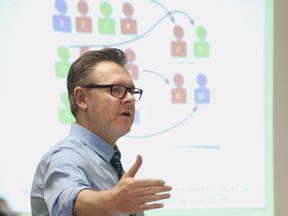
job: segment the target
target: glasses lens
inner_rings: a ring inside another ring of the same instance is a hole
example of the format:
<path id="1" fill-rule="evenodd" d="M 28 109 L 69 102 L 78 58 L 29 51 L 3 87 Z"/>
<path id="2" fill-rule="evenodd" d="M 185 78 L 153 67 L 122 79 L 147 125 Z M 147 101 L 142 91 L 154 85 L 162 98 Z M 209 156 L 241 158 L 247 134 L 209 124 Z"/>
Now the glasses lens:
<path id="1" fill-rule="evenodd" d="M 134 92 L 131 94 L 133 94 L 136 101 L 140 100 L 142 93 L 142 91 L 141 90 L 136 88 L 137 89 L 135 89 L 131 92 Z"/>
<path id="2" fill-rule="evenodd" d="M 128 88 L 124 86 L 118 85 L 114 85 L 113 87 L 112 85 L 111 92 L 112 96 L 119 98 L 123 98 L 127 92 L 128 91 L 133 95 L 136 101 L 140 100 L 142 94 L 142 90 L 137 88 Z"/>
<path id="3" fill-rule="evenodd" d="M 112 96 L 120 98 L 124 97 L 126 90 L 126 88 L 124 86 L 114 85 L 111 90 L 111 92 Z"/>

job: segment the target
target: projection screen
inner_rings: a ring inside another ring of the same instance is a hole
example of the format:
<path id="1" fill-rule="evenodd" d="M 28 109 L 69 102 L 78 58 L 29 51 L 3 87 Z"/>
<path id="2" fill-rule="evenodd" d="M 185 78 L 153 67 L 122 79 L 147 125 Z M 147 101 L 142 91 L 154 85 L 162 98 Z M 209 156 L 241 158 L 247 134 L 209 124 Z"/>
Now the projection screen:
<path id="1" fill-rule="evenodd" d="M 274 211 L 273 174 L 273 128 L 272 124 L 273 88 L 273 0 L 221 0 L 161 1 L 151 0 L 127 1 L 75 0 L 31 1 L 10 0 L 1 3 L 0 66 L 0 97 L 2 101 L 1 110 L 0 197 L 4 197 L 15 212 L 30 214 L 30 203 L 29 196 L 34 172 L 38 162 L 44 153 L 69 132 L 70 124 L 74 119 L 70 113 L 66 89 L 66 76 L 71 63 L 85 51 L 107 47 L 116 47 L 125 51 L 128 57 L 128 68 L 136 86 L 144 90 L 142 98 L 136 105 L 136 117 L 131 132 L 119 140 L 118 144 L 123 156 L 123 164 L 128 170 L 140 153 L 143 157 L 143 165 L 135 178 L 162 178 L 173 187 L 171 199 L 167 200 L 163 209 L 147 211 L 146 216 L 232 216 L 272 216 Z"/>

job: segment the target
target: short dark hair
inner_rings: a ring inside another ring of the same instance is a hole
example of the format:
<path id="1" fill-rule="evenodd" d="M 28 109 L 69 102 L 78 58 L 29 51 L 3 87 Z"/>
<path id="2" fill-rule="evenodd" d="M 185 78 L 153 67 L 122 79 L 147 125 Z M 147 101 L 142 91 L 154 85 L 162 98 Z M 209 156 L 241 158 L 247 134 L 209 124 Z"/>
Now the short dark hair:
<path id="1" fill-rule="evenodd" d="M 82 55 L 76 60 L 72 64 L 69 70 L 67 78 L 67 85 L 68 97 L 70 105 L 71 112 L 75 118 L 77 114 L 78 110 L 77 104 L 75 103 L 74 92 L 75 87 L 79 86 L 83 86 L 90 83 L 89 82 L 92 77 L 91 76 L 93 67 L 100 62 L 106 61 L 110 61 L 115 63 L 123 67 L 125 67 L 127 63 L 127 57 L 124 51 L 117 48 L 104 48 L 100 50 L 94 50 L 88 51 Z"/>

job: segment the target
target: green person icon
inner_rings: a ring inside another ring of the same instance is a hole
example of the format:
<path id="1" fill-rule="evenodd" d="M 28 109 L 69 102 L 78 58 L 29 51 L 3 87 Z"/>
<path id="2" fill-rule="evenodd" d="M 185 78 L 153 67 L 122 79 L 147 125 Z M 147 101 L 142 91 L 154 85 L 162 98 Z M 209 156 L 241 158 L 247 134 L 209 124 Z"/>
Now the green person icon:
<path id="1" fill-rule="evenodd" d="M 63 92 L 61 96 L 61 101 L 64 106 L 63 108 L 59 108 L 58 111 L 58 118 L 60 123 L 65 124 L 71 123 L 75 121 L 75 119 L 70 110 L 69 102 L 68 98 L 68 94 L 67 92 Z"/>
<path id="2" fill-rule="evenodd" d="M 55 62 L 55 67 L 56 77 L 61 78 L 66 78 L 68 74 L 69 69 L 71 65 L 72 64 L 68 62 L 70 55 L 68 48 L 62 46 L 57 49 L 58 58 L 59 56 L 60 60 L 61 61 Z"/>
<path id="3" fill-rule="evenodd" d="M 194 43 L 194 56 L 197 57 L 209 57 L 209 44 L 205 39 L 207 35 L 206 29 L 202 26 L 198 26 L 196 30 L 196 35 L 199 40 L 195 42 Z"/>
<path id="4" fill-rule="evenodd" d="M 111 5 L 107 2 L 102 2 L 100 5 L 100 9 L 101 13 L 105 16 L 102 18 L 98 18 L 98 30 L 100 34 L 107 34 L 111 35 L 115 34 L 115 20 L 111 18 L 110 17 L 112 13 L 112 9 Z"/>

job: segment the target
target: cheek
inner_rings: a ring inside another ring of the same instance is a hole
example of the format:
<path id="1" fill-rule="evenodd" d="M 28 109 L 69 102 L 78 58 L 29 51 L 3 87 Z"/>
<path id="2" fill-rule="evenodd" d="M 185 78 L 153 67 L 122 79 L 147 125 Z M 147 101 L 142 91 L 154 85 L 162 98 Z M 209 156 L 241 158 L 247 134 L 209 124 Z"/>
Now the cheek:
<path id="1" fill-rule="evenodd" d="M 114 119 L 117 114 L 117 107 L 120 105 L 112 101 L 106 100 L 97 100 L 95 99 L 90 102 L 92 102 L 91 104 L 94 115 L 98 116 L 98 117 L 107 120 L 105 121 L 109 121 L 109 119 Z"/>
<path id="2" fill-rule="evenodd" d="M 98 103 L 100 102 L 95 99 L 93 99 L 91 100 L 90 109 L 90 114 L 97 118 L 100 118 L 106 114 L 104 113 L 108 111 L 103 107 L 103 103 Z"/>

